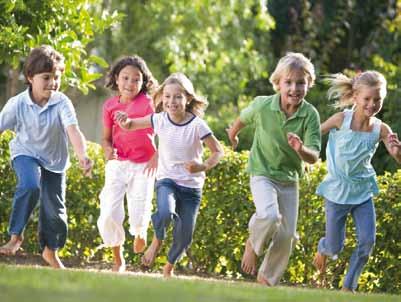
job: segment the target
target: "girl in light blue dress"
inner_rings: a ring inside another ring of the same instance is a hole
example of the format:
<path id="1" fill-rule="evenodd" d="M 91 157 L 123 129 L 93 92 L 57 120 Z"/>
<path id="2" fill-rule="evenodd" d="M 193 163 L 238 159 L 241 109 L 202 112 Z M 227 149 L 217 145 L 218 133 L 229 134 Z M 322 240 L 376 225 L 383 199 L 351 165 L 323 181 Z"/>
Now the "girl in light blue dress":
<path id="1" fill-rule="evenodd" d="M 323 196 L 325 200 L 326 228 L 324 237 L 320 239 L 317 253 L 314 259 L 314 265 L 321 273 L 325 273 L 327 256 L 335 260 L 344 247 L 346 217 L 350 214 L 354 221 L 358 243 L 351 257 L 349 266 L 343 284 L 342 291 L 356 291 L 359 277 L 374 247 L 376 235 L 376 219 L 372 197 L 378 194 L 378 188 L 375 171 L 370 162 L 380 141 L 383 141 L 389 153 L 397 162 L 401 164 L 401 144 L 396 133 L 393 133 L 390 127 L 374 116 L 381 110 L 386 93 L 386 81 L 383 75 L 375 71 L 366 71 L 353 78 L 349 78 L 342 74 L 336 74 L 329 77 L 330 88 L 328 92 L 329 99 L 337 99 L 336 107 L 340 108 L 352 105 L 352 108 L 336 113 L 321 125 L 322 134 L 330 133 L 326 151 L 328 173 L 323 181 L 317 188 L 317 194 Z"/>

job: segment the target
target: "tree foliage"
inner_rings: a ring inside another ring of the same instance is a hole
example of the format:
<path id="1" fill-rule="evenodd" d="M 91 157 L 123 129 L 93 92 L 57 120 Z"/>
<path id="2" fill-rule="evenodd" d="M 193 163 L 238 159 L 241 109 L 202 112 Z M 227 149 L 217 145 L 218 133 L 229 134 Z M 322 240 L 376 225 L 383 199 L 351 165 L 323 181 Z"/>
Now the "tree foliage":
<path id="1" fill-rule="evenodd" d="M 114 24 L 120 17 L 116 11 L 112 13 L 106 10 L 96 11 L 96 1 L 92 0 L 12 0 L 0 0 L 0 54 L 0 63 L 5 65 L 4 69 L 8 70 L 9 68 L 18 69 L 31 48 L 44 44 L 49 44 L 62 53 L 66 59 L 65 85 L 79 88 L 82 92 L 87 93 L 89 88 L 95 88 L 92 82 L 100 77 L 100 73 L 93 71 L 94 63 L 106 68 L 107 64 L 101 57 L 88 53 L 88 47 L 94 40 L 97 35 Z"/>

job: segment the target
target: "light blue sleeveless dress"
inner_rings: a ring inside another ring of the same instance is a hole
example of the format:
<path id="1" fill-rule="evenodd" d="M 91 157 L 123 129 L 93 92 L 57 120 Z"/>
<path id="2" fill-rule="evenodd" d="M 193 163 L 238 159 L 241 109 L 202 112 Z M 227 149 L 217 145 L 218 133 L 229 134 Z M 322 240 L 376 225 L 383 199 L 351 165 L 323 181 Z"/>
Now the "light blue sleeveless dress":
<path id="1" fill-rule="evenodd" d="M 363 132 L 351 130 L 351 123 L 353 114 L 353 110 L 345 110 L 343 123 L 340 129 L 332 129 L 329 134 L 329 138 L 326 150 L 327 165 L 328 173 L 323 181 L 317 188 L 317 194 L 332 202 L 340 204 L 360 204 L 366 201 L 374 195 L 377 195 L 379 191 L 376 178 L 376 173 L 371 163 L 371 160 L 378 146 L 380 139 L 381 121 L 375 117 L 372 132 Z"/>

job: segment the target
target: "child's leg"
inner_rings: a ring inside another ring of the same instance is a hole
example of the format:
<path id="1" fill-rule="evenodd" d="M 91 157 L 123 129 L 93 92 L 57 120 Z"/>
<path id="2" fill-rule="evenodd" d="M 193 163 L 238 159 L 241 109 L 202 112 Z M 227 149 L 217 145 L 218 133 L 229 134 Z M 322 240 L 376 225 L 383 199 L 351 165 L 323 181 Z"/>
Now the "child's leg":
<path id="1" fill-rule="evenodd" d="M 183 252 L 189 247 L 192 241 L 195 226 L 201 200 L 201 189 L 190 188 L 179 186 L 177 186 L 177 203 L 176 208 L 177 216 L 175 217 L 173 231 L 173 241 L 167 257 L 169 264 L 174 265 L 178 259 L 182 256 Z"/>
<path id="2" fill-rule="evenodd" d="M 336 259 L 339 252 L 340 253 L 343 247 L 345 236 L 345 229 L 346 219 L 349 212 L 352 206 L 347 205 L 337 204 L 331 201 L 325 200 L 325 213 L 326 217 L 325 232 L 325 236 L 320 239 L 318 246 L 318 251 L 315 257 L 313 262 L 315 266 L 320 272 L 324 274 L 326 269 L 326 261 L 328 256 Z"/>
<path id="3" fill-rule="evenodd" d="M 123 247 L 121 246 L 114 246 L 116 247 L 112 247 L 112 249 L 114 260 L 114 264 L 112 270 L 114 272 L 124 272 L 126 268 L 125 265 L 125 260 L 123 254 Z"/>
<path id="4" fill-rule="evenodd" d="M 175 192 L 175 184 L 172 180 L 168 179 L 163 179 L 156 182 L 157 204 L 157 209 L 155 213 L 151 216 L 152 222 L 154 229 L 154 236 L 151 244 L 144 254 L 142 258 L 142 264 L 146 266 L 150 266 L 154 264 L 153 263 L 161 246 L 162 242 L 166 236 L 166 230 L 170 223 L 172 219 L 176 216 L 175 209 L 176 205 Z"/>
<path id="5" fill-rule="evenodd" d="M 174 266 L 175 265 L 168 262 L 164 265 L 163 270 L 163 275 L 165 278 L 169 278 L 173 276 Z"/>
<path id="6" fill-rule="evenodd" d="M 65 189 L 66 191 L 65 177 L 65 173 L 54 173 L 42 168 L 41 171 L 42 175 L 41 188 L 41 199 L 39 217 L 39 240 L 44 260 L 50 265 L 55 268 L 64 268 L 57 254 L 57 250 L 65 246 L 67 231 L 67 213 L 65 205 Z"/>
<path id="7" fill-rule="evenodd" d="M 0 247 L 0 254 L 14 255 L 21 245 L 23 240 L 23 236 L 22 234 L 27 224 L 29 218 L 39 199 L 40 193 L 40 167 L 35 159 L 27 156 L 18 156 L 13 161 L 13 168 L 15 171 L 17 178 L 17 185 L 13 200 L 12 213 L 11 211 L 9 226 L 9 234 L 12 236 L 8 243 Z"/>
<path id="8" fill-rule="evenodd" d="M 126 180 L 127 174 L 122 163 L 117 160 L 111 160 L 107 162 L 105 169 L 105 184 L 100 194 L 100 215 L 97 221 L 98 230 L 106 247 L 118 247 L 123 245 L 125 240 L 125 232 L 123 227 L 124 213 L 124 197 L 126 190 Z"/>
<path id="9" fill-rule="evenodd" d="M 127 191 L 127 197 L 130 229 L 129 230 L 130 234 L 135 237 L 133 246 L 133 250 L 135 253 L 139 253 L 143 252 L 146 246 L 147 230 L 149 225 L 152 207 L 152 201 L 154 185 L 154 177 L 146 175 L 143 170 L 146 164 L 140 164 L 130 163 L 130 169 L 133 171 L 129 181 Z"/>
<path id="10" fill-rule="evenodd" d="M 245 273 L 252 274 L 256 274 L 256 264 L 257 256 L 261 255 L 266 247 L 266 243 L 270 240 L 277 231 L 281 218 L 278 208 L 277 193 L 275 186 L 268 178 L 261 176 L 252 176 L 250 182 L 251 189 L 256 211 L 251 218 L 249 222 L 249 230 L 250 234 L 246 244 L 245 252 L 242 259 L 242 268 Z"/>
<path id="11" fill-rule="evenodd" d="M 45 246 L 42 253 L 42 258 L 53 268 L 59 269 L 63 269 L 65 268 L 63 264 L 60 260 L 58 256 L 57 250 L 50 249 L 48 246 Z"/>
<path id="12" fill-rule="evenodd" d="M 265 256 L 258 273 L 258 282 L 267 285 L 274 285 L 278 284 L 283 274 L 287 267 L 289 259 L 292 249 L 293 243 L 296 238 L 296 227 L 298 215 L 299 194 L 297 183 L 287 184 L 272 182 L 276 189 L 280 214 L 281 214 L 281 223 L 278 230 L 274 235 L 271 243 Z"/>
<path id="13" fill-rule="evenodd" d="M 154 236 L 151 244 L 145 252 L 141 259 L 142 264 L 149 267 L 152 266 L 162 245 L 163 241 L 158 239 L 156 236 Z"/>
<path id="14" fill-rule="evenodd" d="M 343 287 L 352 291 L 356 290 L 359 277 L 374 247 L 376 236 L 376 218 L 374 206 L 372 198 L 367 201 L 354 207 L 351 212 L 355 224 L 358 244 L 351 257 L 349 268 L 344 281 Z"/>

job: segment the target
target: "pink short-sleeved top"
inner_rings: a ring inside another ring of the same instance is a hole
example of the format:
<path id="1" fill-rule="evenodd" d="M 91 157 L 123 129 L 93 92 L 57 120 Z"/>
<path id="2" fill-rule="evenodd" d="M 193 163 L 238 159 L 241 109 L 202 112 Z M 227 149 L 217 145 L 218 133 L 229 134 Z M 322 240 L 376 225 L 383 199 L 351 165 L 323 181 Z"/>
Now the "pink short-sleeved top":
<path id="1" fill-rule="evenodd" d="M 133 130 L 124 130 L 115 121 L 114 116 L 117 111 L 123 111 L 127 113 L 130 118 L 144 117 L 155 112 L 150 97 L 143 93 L 139 93 L 134 99 L 126 103 L 120 103 L 119 96 L 116 96 L 106 100 L 103 106 L 103 123 L 104 127 L 112 129 L 112 145 L 117 151 L 118 160 L 127 160 L 138 163 L 141 163 L 149 161 L 155 152 L 154 136 L 153 129 L 149 128 L 132 131 Z"/>

